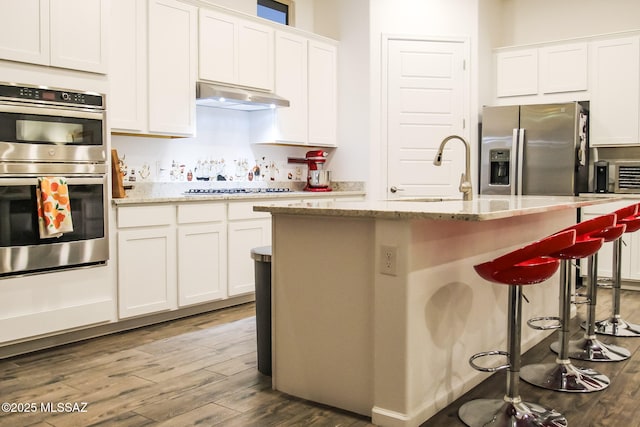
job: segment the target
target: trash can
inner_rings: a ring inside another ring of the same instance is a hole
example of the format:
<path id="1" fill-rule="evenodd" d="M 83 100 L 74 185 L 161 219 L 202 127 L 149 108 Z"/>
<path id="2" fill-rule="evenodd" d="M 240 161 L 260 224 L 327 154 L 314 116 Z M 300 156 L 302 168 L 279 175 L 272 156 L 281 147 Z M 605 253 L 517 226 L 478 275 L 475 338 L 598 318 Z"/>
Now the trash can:
<path id="1" fill-rule="evenodd" d="M 271 270 L 272 246 L 264 246 L 251 249 L 251 256 L 255 263 L 255 287 L 256 309 L 257 354 L 257 362 L 259 372 L 270 376 L 272 372 L 272 356 L 271 323 Z"/>

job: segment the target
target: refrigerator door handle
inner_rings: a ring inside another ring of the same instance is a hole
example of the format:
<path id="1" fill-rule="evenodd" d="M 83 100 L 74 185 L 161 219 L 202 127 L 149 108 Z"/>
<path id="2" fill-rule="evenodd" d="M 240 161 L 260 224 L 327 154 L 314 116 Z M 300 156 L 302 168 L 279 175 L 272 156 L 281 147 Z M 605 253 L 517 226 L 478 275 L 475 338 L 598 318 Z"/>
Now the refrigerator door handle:
<path id="1" fill-rule="evenodd" d="M 523 195 L 524 158 L 524 146 L 525 130 L 524 128 L 516 129 L 517 133 L 517 162 L 516 166 L 517 174 L 517 195 Z"/>
<path id="2" fill-rule="evenodd" d="M 518 178 L 519 174 L 517 172 L 519 167 L 517 162 L 518 158 L 517 154 L 518 146 L 518 133 L 519 129 L 513 128 L 512 141 L 510 153 L 510 166 L 511 164 L 509 175 L 510 189 L 510 193 L 512 196 L 517 194 Z"/>

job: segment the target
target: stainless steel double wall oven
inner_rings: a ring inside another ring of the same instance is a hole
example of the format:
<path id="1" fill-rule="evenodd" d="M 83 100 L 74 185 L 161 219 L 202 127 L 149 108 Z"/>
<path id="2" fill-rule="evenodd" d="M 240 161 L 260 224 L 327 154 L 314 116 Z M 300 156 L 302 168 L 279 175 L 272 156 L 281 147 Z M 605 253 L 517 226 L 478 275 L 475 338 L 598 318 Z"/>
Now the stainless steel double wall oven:
<path id="1" fill-rule="evenodd" d="M 101 264 L 108 260 L 108 167 L 106 151 L 105 100 L 101 94 L 13 84 L 0 84 L 0 278 Z M 68 185 L 73 231 L 54 238 L 41 238 L 39 233 L 36 192 L 39 177 L 65 177 Z"/>

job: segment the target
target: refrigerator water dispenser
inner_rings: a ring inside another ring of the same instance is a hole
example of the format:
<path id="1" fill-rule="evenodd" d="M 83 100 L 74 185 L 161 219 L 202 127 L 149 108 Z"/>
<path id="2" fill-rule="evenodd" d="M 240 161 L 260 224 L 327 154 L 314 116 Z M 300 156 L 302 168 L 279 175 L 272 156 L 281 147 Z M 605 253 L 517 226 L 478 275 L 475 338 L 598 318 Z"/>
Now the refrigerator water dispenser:
<path id="1" fill-rule="evenodd" d="M 510 155 L 510 150 L 506 149 L 494 149 L 490 151 L 490 174 L 489 185 L 509 185 Z"/>

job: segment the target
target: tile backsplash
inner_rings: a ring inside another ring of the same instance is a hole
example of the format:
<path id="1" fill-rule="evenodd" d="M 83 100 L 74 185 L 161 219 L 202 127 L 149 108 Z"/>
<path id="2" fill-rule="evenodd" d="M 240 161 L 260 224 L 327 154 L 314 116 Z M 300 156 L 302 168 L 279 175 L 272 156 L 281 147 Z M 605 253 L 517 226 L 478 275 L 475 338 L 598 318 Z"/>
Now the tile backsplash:
<path id="1" fill-rule="evenodd" d="M 217 180 L 246 182 L 259 181 L 306 181 L 306 166 L 302 164 L 291 164 L 286 161 L 288 157 L 304 157 L 305 152 L 313 147 L 306 147 L 260 144 L 272 140 L 269 127 L 275 120 L 273 111 L 244 112 L 197 106 L 197 136 L 190 138 L 164 138 L 112 135 L 111 142 L 112 148 L 117 150 L 126 182 L 185 182 L 201 180 Z M 330 164 L 330 157 L 327 163 L 327 169 Z"/>

